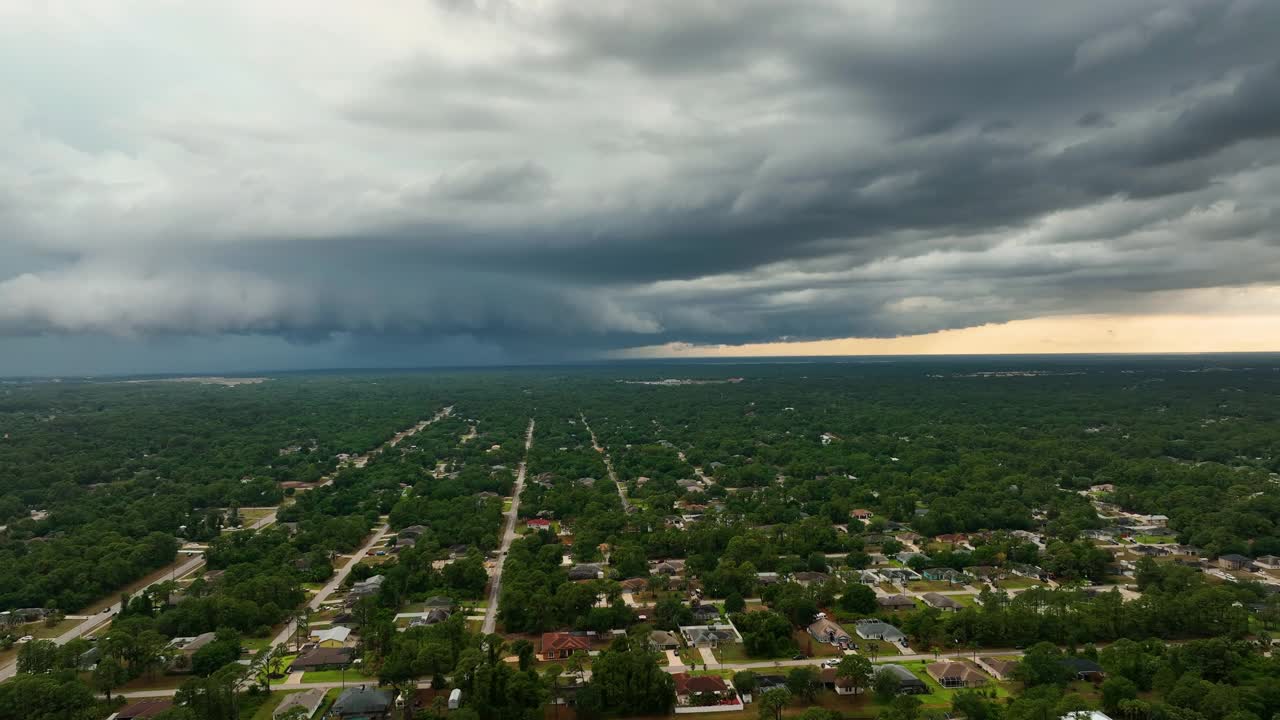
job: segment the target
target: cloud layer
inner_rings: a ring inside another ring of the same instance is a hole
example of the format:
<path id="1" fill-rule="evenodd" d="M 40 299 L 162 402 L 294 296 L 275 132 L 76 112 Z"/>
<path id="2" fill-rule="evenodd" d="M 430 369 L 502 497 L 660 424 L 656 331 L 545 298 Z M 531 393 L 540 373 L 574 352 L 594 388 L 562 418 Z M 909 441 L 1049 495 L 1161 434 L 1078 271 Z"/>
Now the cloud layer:
<path id="1" fill-rule="evenodd" d="M 283 338 L 303 348 L 330 338 L 366 338 L 369 343 L 460 343 L 500 349 L 504 357 L 577 357 L 628 346 L 890 336 L 1064 314 L 1156 312 L 1191 308 L 1200 289 L 1275 285 L 1280 277 L 1280 69 L 1273 51 L 1280 4 L 1258 2 L 1077 2 L 1055 6 L 987 0 L 724 2 L 390 1 L 371 7 L 334 3 L 169 2 L 104 2 L 77 14 L 34 3 L 0 7 L 0 12 L 0 302 L 0 343 L 61 336 Z"/>

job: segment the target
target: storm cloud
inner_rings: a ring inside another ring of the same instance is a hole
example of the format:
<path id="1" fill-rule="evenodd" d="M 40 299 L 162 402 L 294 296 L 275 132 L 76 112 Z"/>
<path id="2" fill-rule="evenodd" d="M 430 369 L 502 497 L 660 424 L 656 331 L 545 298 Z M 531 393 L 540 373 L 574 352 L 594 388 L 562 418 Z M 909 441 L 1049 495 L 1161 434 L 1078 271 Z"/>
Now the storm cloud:
<path id="1" fill-rule="evenodd" d="M 86 343 L 284 343 L 301 357 L 328 343 L 324 362 L 361 362 L 357 348 L 384 348 L 397 363 L 444 361 L 588 358 L 613 349 L 667 343 L 736 343 L 909 334 L 1051 315 L 1156 311 L 1213 288 L 1270 287 L 1280 279 L 1280 68 L 1274 54 L 1280 5 L 1249 0 L 1046 4 L 988 0 L 579 2 L 492 0 L 346 4 L 102 2 L 79 14 L 21 2 L 0 12 L 0 343 L 24 358 Z"/>

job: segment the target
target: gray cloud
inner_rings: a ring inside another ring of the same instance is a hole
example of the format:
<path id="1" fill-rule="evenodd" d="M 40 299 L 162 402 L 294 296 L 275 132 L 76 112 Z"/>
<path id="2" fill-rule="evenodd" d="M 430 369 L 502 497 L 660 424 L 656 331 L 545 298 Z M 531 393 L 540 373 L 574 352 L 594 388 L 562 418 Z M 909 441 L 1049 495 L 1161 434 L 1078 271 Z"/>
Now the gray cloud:
<path id="1" fill-rule="evenodd" d="M 476 358 L 581 357 L 605 349 L 672 341 L 735 342 L 909 333 L 1059 313 L 1136 311 L 1196 289 L 1274 283 L 1280 272 L 1275 200 L 1280 194 L 1280 73 L 1272 48 L 1280 7 L 1270 3 L 1081 2 L 1054 7 L 982 0 L 963 4 L 921 0 L 889 13 L 881 2 L 397 3 L 369 13 L 326 7 L 307 36 L 266 40 L 260 29 L 302 7 L 212 4 L 154 15 L 111 8 L 93 24 L 17 14 L 0 28 L 0 63 L 26 76 L 69 63 L 93 69 L 84 77 L 51 73 L 48 86 L 20 85 L 0 107 L 0 329 L 7 344 L 65 338 L 270 338 L 385 348 L 388 359 L 421 347 Z M 235 64 L 166 60 L 169 46 L 238 50 Z M 99 91 L 107 76 L 127 78 L 109 99 Z"/>

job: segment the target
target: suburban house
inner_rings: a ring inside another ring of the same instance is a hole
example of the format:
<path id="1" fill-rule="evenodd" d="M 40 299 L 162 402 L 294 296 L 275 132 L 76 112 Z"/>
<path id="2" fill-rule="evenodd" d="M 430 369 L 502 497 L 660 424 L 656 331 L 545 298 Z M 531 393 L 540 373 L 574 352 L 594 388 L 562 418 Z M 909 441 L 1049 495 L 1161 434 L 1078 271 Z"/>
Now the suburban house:
<path id="1" fill-rule="evenodd" d="M 294 659 L 289 668 L 290 672 L 331 670 L 343 668 L 351 664 L 355 653 L 354 648 L 340 647 L 338 648 L 317 648 L 306 652 Z"/>
<path id="2" fill-rule="evenodd" d="M 680 646 L 680 639 L 678 635 L 671 632 L 660 630 L 651 631 L 649 638 L 651 646 L 657 651 L 678 650 Z"/>
<path id="3" fill-rule="evenodd" d="M 989 673 L 998 680 L 1007 680 L 1011 678 L 1014 671 L 1018 664 L 1016 660 L 999 658 L 995 657 L 984 656 L 976 658 L 977 665 Z"/>
<path id="4" fill-rule="evenodd" d="M 301 708 L 306 719 L 314 716 L 325 696 L 325 689 L 314 688 L 309 690 L 288 695 L 277 707 L 272 714 L 272 718 L 280 718 L 291 712 L 296 708 Z"/>
<path id="5" fill-rule="evenodd" d="M 111 716 L 111 720 L 130 720 L 155 717 L 173 707 L 173 700 L 168 698 L 147 698 L 128 704 Z"/>
<path id="6" fill-rule="evenodd" d="M 792 578 L 793 581 L 803 586 L 818 585 L 825 583 L 831 580 L 831 575 L 821 572 L 802 571 L 793 573 Z"/>
<path id="7" fill-rule="evenodd" d="M 820 674 L 822 683 L 829 688 L 833 689 L 839 695 L 850 695 L 855 694 L 855 688 L 853 684 L 849 679 L 838 677 L 837 672 L 835 668 L 824 668 Z"/>
<path id="8" fill-rule="evenodd" d="M 898 594 L 886 596 L 877 596 L 877 602 L 881 608 L 892 610 L 897 610 L 912 609 L 916 607 L 915 601 L 906 595 Z"/>
<path id="9" fill-rule="evenodd" d="M 645 591 L 648 587 L 649 581 L 645 578 L 638 577 L 626 579 L 620 582 L 623 591 L 633 593 Z"/>
<path id="10" fill-rule="evenodd" d="M 683 572 L 685 564 L 684 560 L 677 560 L 669 559 L 654 563 L 651 572 L 655 574 L 660 574 L 670 576 L 678 575 Z"/>
<path id="11" fill-rule="evenodd" d="M 851 510 L 850 515 L 852 518 L 865 521 L 870 519 L 875 515 L 872 511 L 867 509 L 860 508 Z"/>
<path id="12" fill-rule="evenodd" d="M 900 643 L 906 639 L 905 635 L 896 627 L 880 620 L 872 619 L 857 620 L 855 633 L 864 640 L 880 640 Z"/>
<path id="13" fill-rule="evenodd" d="M 714 604 L 704 604 L 700 603 L 695 600 L 691 605 L 691 611 L 695 619 L 704 624 L 710 624 L 719 619 L 720 615 L 719 609 Z"/>
<path id="14" fill-rule="evenodd" d="M 440 609 L 451 610 L 454 606 L 454 602 L 452 598 L 443 596 L 433 596 L 426 599 L 423 604 L 426 609 Z"/>
<path id="15" fill-rule="evenodd" d="M 701 647 L 714 648 L 723 643 L 734 643 L 742 640 L 732 625 L 702 625 L 700 626 L 680 626 L 680 631 L 688 645 L 694 647 Z"/>
<path id="16" fill-rule="evenodd" d="M 330 717 L 346 720 L 386 720 L 390 718 L 397 694 L 393 691 L 361 685 L 357 687 L 345 689 L 339 696 L 328 713 Z"/>
<path id="17" fill-rule="evenodd" d="M 1220 556 L 1217 560 L 1217 565 L 1221 568 L 1231 570 L 1249 569 L 1252 565 L 1251 559 L 1238 554 L 1227 554 Z"/>
<path id="18" fill-rule="evenodd" d="M 428 530 L 424 525 L 411 525 L 399 531 L 397 536 L 406 537 L 418 538 Z"/>
<path id="19" fill-rule="evenodd" d="M 552 526 L 550 519 L 540 518 L 533 518 L 526 521 L 526 527 L 534 531 L 550 530 Z"/>
<path id="20" fill-rule="evenodd" d="M 434 625 L 446 621 L 451 615 L 450 611 L 440 608 L 432 608 L 423 615 L 413 619 L 410 623 L 409 627 L 421 627 Z"/>
<path id="21" fill-rule="evenodd" d="M 1062 660 L 1062 664 L 1072 672 L 1076 679 L 1097 683 L 1104 679 L 1105 673 L 1102 667 L 1097 663 L 1088 659 L 1069 657 Z"/>
<path id="22" fill-rule="evenodd" d="M 1265 555 L 1256 558 L 1255 563 L 1260 566 L 1267 569 L 1280 569 L 1280 556 L 1270 555 Z"/>
<path id="23" fill-rule="evenodd" d="M 346 646 L 347 641 L 351 634 L 351 629 L 344 626 L 337 625 L 332 627 L 311 631 L 310 636 L 314 641 L 317 647 L 324 648 L 338 648 Z"/>
<path id="24" fill-rule="evenodd" d="M 365 580 L 354 583 L 347 596 L 347 604 L 352 604 L 365 597 L 369 597 L 378 594 L 385 579 L 384 575 L 374 575 Z"/>
<path id="25" fill-rule="evenodd" d="M 740 705 L 741 701 L 733 690 L 722 677 L 714 675 L 692 676 L 687 673 L 676 673 L 672 675 L 675 686 L 677 705 L 681 707 L 723 705 Z"/>
<path id="26" fill-rule="evenodd" d="M 880 666 L 877 671 L 877 675 L 881 673 L 890 673 L 899 681 L 899 694 L 928 694 L 928 688 L 926 684 L 909 670 L 899 665 L 886 664 Z"/>
<path id="27" fill-rule="evenodd" d="M 171 641 L 170 646 L 177 650 L 170 662 L 170 670 L 177 672 L 189 672 L 191 667 L 191 659 L 199 649 L 215 641 L 217 635 L 213 632 L 207 632 L 194 637 L 176 637 Z"/>
<path id="28" fill-rule="evenodd" d="M 568 659 L 575 652 L 580 650 L 586 653 L 590 648 L 590 641 L 587 635 L 581 633 L 559 632 L 543 633 L 542 639 L 541 652 L 544 660 Z"/>
<path id="29" fill-rule="evenodd" d="M 764 586 L 777 584 L 781 580 L 778 572 L 758 572 L 756 576 L 758 585 Z"/>
<path id="30" fill-rule="evenodd" d="M 947 582 L 953 584 L 966 584 L 970 579 L 960 572 L 950 568 L 930 568 L 924 570 L 922 574 L 925 580 L 940 582 Z"/>
<path id="31" fill-rule="evenodd" d="M 986 677 L 975 668 L 964 662 L 952 661 L 939 661 L 927 665 L 926 670 L 943 688 L 971 688 L 985 685 L 988 681 Z"/>
<path id="32" fill-rule="evenodd" d="M 882 568 L 878 571 L 881 577 L 891 582 L 900 584 L 921 579 L 920 575 L 914 571 L 908 568 L 891 568 Z"/>
<path id="33" fill-rule="evenodd" d="M 928 606 L 947 612 L 957 612 L 965 606 L 951 597 L 933 592 L 923 594 L 922 599 Z"/>
<path id="34" fill-rule="evenodd" d="M 573 566 L 568 572 L 568 579 L 572 581 L 576 581 L 600 579 L 604 578 L 604 572 L 600 565 L 592 563 L 586 563 Z"/>
<path id="35" fill-rule="evenodd" d="M 824 617 L 816 621 L 808 626 L 808 632 L 817 641 L 834 645 L 844 645 L 851 641 L 851 636 L 838 624 L 832 620 Z"/>

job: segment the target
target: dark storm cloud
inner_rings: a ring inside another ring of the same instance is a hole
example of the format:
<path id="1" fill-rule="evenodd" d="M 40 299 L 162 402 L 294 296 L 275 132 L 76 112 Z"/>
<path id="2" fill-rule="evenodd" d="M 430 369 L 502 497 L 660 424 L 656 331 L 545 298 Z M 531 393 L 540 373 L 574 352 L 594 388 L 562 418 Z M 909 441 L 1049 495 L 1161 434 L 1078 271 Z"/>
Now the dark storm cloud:
<path id="1" fill-rule="evenodd" d="M 126 337 L 230 336 L 382 343 L 391 357 L 407 347 L 476 348 L 476 357 L 578 356 L 603 349 L 670 342 L 741 342 L 911 333 L 1050 314 L 1137 311 L 1180 291 L 1273 282 L 1280 276 L 1275 197 L 1280 196 L 1280 72 L 1272 56 L 1280 6 L 1273 3 L 1176 3 L 844 2 L 521 3 L 476 1 L 388 7 L 383 14 L 318 14 L 316 40 L 294 39 L 297 63 L 251 63 L 247 76 L 213 75 L 205 68 L 173 68 L 175 87 L 191 72 L 213 78 L 207 107 L 162 103 L 179 91 L 130 87 L 131 112 L 63 118 L 75 135 L 124 138 L 106 151 L 87 150 L 25 120 L 0 125 L 7 165 L 0 172 L 0 274 L 0 333 L 16 336 L 105 334 Z M 0 60 L 34 71 L 49 60 L 13 36 Z M 191 26 L 188 40 L 212 48 L 241 42 L 230 23 L 225 38 Z M 159 31 L 127 12 L 119 22 L 143 37 Z M 24 98 L 44 116 L 54 88 Z M 279 47 L 249 48 L 243 57 L 282 58 Z"/>

